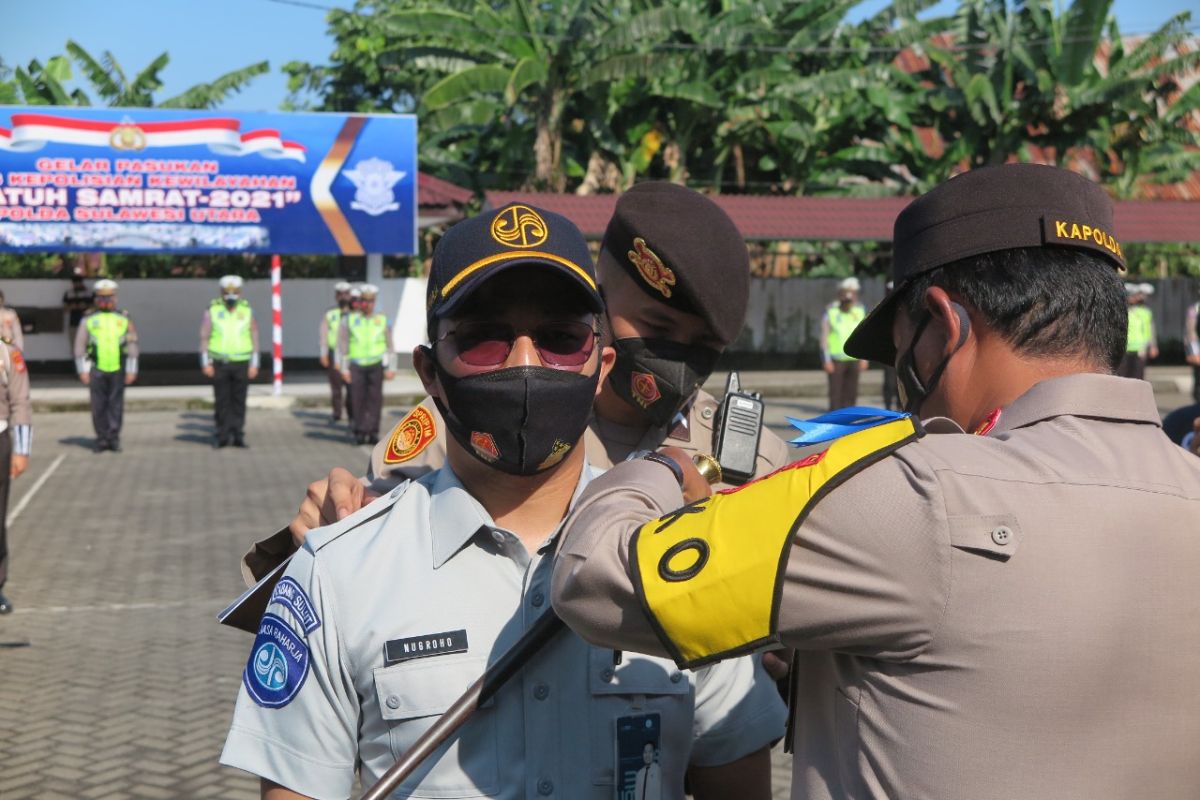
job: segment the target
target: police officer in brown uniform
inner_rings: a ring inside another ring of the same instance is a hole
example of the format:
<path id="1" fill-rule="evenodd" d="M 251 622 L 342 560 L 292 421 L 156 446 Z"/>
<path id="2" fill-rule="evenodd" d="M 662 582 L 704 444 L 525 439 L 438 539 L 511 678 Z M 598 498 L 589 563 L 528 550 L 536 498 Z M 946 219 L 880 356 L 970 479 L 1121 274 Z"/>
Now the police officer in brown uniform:
<path id="1" fill-rule="evenodd" d="M 895 290 L 849 339 L 847 352 L 896 367 L 912 417 L 861 419 L 860 428 L 766 479 L 709 497 L 688 459 L 675 454 L 677 472 L 648 460 L 619 465 L 590 484 L 575 509 L 555 567 L 553 603 L 560 616 L 595 645 L 671 655 L 683 667 L 780 643 L 796 647 L 792 696 L 793 798 L 1175 798 L 1200 796 L 1200 694 L 1194 690 L 1200 663 L 1200 527 L 1200 461 L 1163 437 L 1152 391 L 1145 383 L 1112 375 L 1124 351 L 1123 253 L 1113 230 L 1111 201 L 1099 187 L 1071 172 L 1038 165 L 1005 165 L 962 174 L 908 205 L 895 222 Z"/>
<path id="2" fill-rule="evenodd" d="M 10 480 L 19 476 L 26 470 L 31 451 L 32 425 L 28 370 L 21 351 L 12 345 L 0 342 L 0 460 L 0 614 L 10 614 L 14 606 L 1 592 L 8 576 L 7 513 Z"/>
<path id="3" fill-rule="evenodd" d="M 608 335 L 617 350 L 617 363 L 599 395 L 584 441 L 589 463 L 606 468 L 638 451 L 672 445 L 689 453 L 711 453 L 718 401 L 700 387 L 710 374 L 719 355 L 742 330 L 749 296 L 749 263 L 744 241 L 728 216 L 711 200 L 692 190 L 667 182 L 639 184 L 620 197 L 602 243 L 597 268 L 607 305 Z M 445 463 L 445 425 L 433 403 L 427 399 L 402 419 L 374 449 L 366 482 L 382 492 L 404 479 L 416 479 Z M 248 581 L 266 574 L 295 548 L 291 538 L 335 518 L 338 508 L 355 510 L 364 498 L 362 484 L 344 469 L 334 469 L 329 478 L 314 483 L 292 527 L 258 543 L 245 558 L 243 572 Z M 791 456 L 788 446 L 768 430 L 761 431 L 757 474 L 762 475 L 787 463 Z"/>

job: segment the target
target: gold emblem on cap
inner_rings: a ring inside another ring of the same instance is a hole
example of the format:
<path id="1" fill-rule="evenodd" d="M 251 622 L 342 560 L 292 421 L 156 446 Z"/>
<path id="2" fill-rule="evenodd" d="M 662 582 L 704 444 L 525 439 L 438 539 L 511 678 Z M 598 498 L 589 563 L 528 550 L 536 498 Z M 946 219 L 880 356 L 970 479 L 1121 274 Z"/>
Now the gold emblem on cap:
<path id="1" fill-rule="evenodd" d="M 548 236 L 548 227 L 544 219 L 530 207 L 523 205 L 513 205 L 496 216 L 491 225 L 490 233 L 495 241 L 505 246 L 521 248 L 536 247 L 545 242 Z"/>
<path id="2" fill-rule="evenodd" d="M 627 252 L 627 256 L 646 282 L 661 293 L 664 298 L 670 298 L 672 294 L 672 288 L 676 283 L 675 275 L 649 247 L 643 238 L 638 237 L 633 240 L 633 249 Z"/>

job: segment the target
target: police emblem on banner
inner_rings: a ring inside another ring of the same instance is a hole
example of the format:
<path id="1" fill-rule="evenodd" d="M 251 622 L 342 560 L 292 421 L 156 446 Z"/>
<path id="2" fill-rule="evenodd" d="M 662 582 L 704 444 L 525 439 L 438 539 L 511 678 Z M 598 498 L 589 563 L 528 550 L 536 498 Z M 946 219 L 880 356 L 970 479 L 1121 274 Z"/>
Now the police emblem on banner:
<path id="1" fill-rule="evenodd" d="M 243 683 L 250 696 L 258 705 L 268 708 L 284 707 L 295 697 L 306 679 L 310 665 L 310 652 L 304 639 L 298 635 L 280 618 L 267 612 L 263 617 L 247 664 L 243 674 Z"/>

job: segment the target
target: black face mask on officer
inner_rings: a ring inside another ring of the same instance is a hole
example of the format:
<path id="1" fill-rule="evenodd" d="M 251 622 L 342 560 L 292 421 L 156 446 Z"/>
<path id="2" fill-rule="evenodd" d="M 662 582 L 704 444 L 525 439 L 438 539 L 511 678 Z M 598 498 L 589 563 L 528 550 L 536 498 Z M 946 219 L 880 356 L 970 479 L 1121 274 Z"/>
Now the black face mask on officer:
<path id="1" fill-rule="evenodd" d="M 915 349 L 928 324 L 932 321 L 932 314 L 925 311 L 916 326 L 907 350 L 899 356 L 896 367 L 898 395 L 903 408 L 908 413 L 918 417 L 922 405 L 935 390 L 952 357 L 958 352 L 965 343 L 970 329 L 969 317 L 965 309 L 957 303 L 950 303 L 959 318 L 960 328 L 958 340 L 953 349 L 934 369 L 928 381 L 922 381 L 918 373 L 915 358 Z"/>
<path id="2" fill-rule="evenodd" d="M 452 436 L 467 451 L 484 463 L 510 474 L 528 476 L 547 470 L 560 463 L 581 439 L 590 417 L 600 370 L 591 375 L 539 366 L 518 366 L 461 377 L 451 376 L 430 352 L 446 398 L 444 403 L 436 397 L 435 402 Z"/>
<path id="3" fill-rule="evenodd" d="M 652 427 L 666 426 L 692 397 L 712 372 L 720 355 L 719 351 L 702 346 L 686 345 L 666 339 L 652 338 L 621 338 L 612 342 L 617 358 L 608 378 L 617 395 L 643 414 Z"/>
<path id="4" fill-rule="evenodd" d="M 223 293 L 222 298 L 226 306 L 231 309 L 236 305 L 239 299 L 239 295 L 232 293 Z"/>

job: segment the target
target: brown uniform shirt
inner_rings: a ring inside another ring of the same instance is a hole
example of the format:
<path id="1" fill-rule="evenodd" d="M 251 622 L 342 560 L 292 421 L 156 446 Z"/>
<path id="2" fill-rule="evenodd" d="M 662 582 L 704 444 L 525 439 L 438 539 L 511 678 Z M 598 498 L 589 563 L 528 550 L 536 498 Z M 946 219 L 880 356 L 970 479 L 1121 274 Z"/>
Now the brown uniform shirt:
<path id="1" fill-rule="evenodd" d="M 0 307 L 0 337 L 6 342 L 23 351 L 24 347 L 23 340 L 23 328 L 15 310 L 7 307 Z"/>
<path id="2" fill-rule="evenodd" d="M 1163 436 L 1151 388 L 1145 382 L 1088 374 L 1046 380 L 1010 404 L 987 436 L 932 434 L 865 468 L 819 501 L 793 537 L 778 603 L 778 635 L 795 649 L 793 798 L 1053 798 L 1057 799 L 1200 797 L 1200 619 L 1200 461 Z M 642 523 L 682 504 L 672 474 L 657 463 L 636 462 L 619 466 L 590 484 L 568 523 L 554 578 L 553 603 L 562 618 L 594 644 L 658 654 L 666 653 L 634 592 L 627 555 L 630 536 Z M 780 508 L 779 518 L 789 529 L 797 509 Z"/>
<path id="3" fill-rule="evenodd" d="M 0 342 L 0 381 L 3 385 L 3 391 L 0 391 L 0 419 L 8 429 L 12 429 L 13 445 L 13 452 L 18 455 L 29 455 L 31 450 L 32 410 L 30 398 L 30 384 L 27 366 L 20 350 L 11 345 Z"/>
<path id="4" fill-rule="evenodd" d="M 446 459 L 445 426 L 431 398 L 427 398 L 398 423 L 373 449 L 365 482 L 377 491 L 384 493 L 405 480 L 416 479 L 442 466 Z M 719 403 L 715 398 L 701 390 L 682 421 L 670 428 L 632 429 L 593 417 L 585 434 L 584 443 L 589 463 L 600 468 L 611 467 L 636 450 L 674 446 L 691 453 L 712 453 L 713 425 Z M 244 556 L 242 570 L 247 585 L 251 585 L 275 567 L 294 550 L 289 532 L 285 529 L 258 543 Z M 763 429 L 759 444 L 757 476 L 765 475 L 792 460 L 789 446 L 773 433 Z"/>

